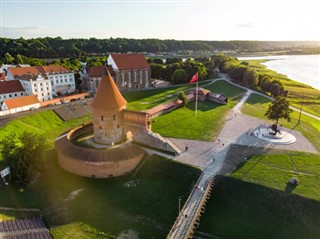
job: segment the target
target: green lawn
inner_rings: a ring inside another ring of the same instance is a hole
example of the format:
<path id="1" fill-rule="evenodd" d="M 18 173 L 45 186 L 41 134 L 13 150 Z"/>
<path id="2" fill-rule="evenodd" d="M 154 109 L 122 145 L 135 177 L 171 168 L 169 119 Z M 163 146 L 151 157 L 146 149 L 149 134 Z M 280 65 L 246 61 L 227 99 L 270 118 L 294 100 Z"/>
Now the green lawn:
<path id="1" fill-rule="evenodd" d="M 320 125 L 319 121 L 311 117 L 301 114 L 301 120 L 299 125 L 297 125 L 299 117 L 299 112 L 295 111 L 291 115 L 291 122 L 287 122 L 286 120 L 280 119 L 280 123 L 285 127 L 289 128 L 294 129 L 301 132 L 315 147 L 320 152 Z M 264 115 L 268 108 L 271 102 L 272 101 L 262 96 L 255 94 L 251 94 L 246 102 L 241 109 L 242 113 L 250 115 L 264 120 L 270 123 L 275 123 L 268 120 Z"/>
<path id="2" fill-rule="evenodd" d="M 246 62 L 248 62 L 252 68 L 259 72 L 270 75 L 274 79 L 280 80 L 285 85 L 285 89 L 289 91 L 288 98 L 291 105 L 299 109 L 302 103 L 303 105 L 303 109 L 308 112 L 317 116 L 320 116 L 320 90 L 311 87 L 305 84 L 291 80 L 286 76 L 278 73 L 269 69 L 260 63 L 266 60 L 250 60 Z"/>
<path id="3" fill-rule="evenodd" d="M 79 177 L 66 172 L 58 166 L 56 152 L 53 148 L 53 142 L 57 136 L 73 127 L 89 120 L 91 116 L 87 116 L 65 123 L 51 111 L 46 111 L 17 119 L 12 121 L 0 129 L 1 138 L 12 132 L 20 133 L 26 130 L 46 134 L 50 146 L 46 154 L 44 166 L 39 175 L 33 183 L 24 189 L 1 185 L 0 201 L 2 206 L 20 208 L 40 208 L 46 222 L 50 227 L 54 227 L 53 236 L 60 239 L 62 234 L 64 238 L 92 238 L 94 234 L 99 238 L 102 234 L 97 233 L 99 232 L 115 235 L 125 230 L 131 229 L 139 233 L 139 238 L 163 238 L 168 232 L 177 215 L 179 195 L 186 200 L 194 182 L 200 174 L 199 170 L 156 156 L 149 156 L 140 170 L 129 175 L 112 179 L 95 179 Z M 9 219 L 28 216 L 27 212 L 23 214 L 6 211 L 0 211 L 0 219 Z M 123 185 L 131 180 L 138 183 L 136 187 L 128 188 Z M 75 235 L 69 235 L 67 231 L 78 231 Z M 2 166 L 6 166 L 4 161 L 0 160 Z M 72 197 L 72 193 L 77 193 L 76 197 Z"/>
<path id="4" fill-rule="evenodd" d="M 194 236 L 205 238 L 252 239 L 260 238 L 271 239 L 281 239 L 285 238 L 296 239 L 306 238 L 313 239 L 320 238 L 320 229 L 319 225 L 320 217 L 320 202 L 318 201 L 292 194 L 267 187 L 243 181 L 230 177 L 223 177 L 214 188 L 210 199 L 207 204 L 206 209 L 200 220 L 200 225 Z"/>
<path id="5" fill-rule="evenodd" d="M 272 154 L 268 155 L 258 155 L 251 158 L 234 172 L 230 174 L 231 177 L 254 183 L 283 191 L 287 191 L 296 194 L 313 199 L 320 200 L 320 155 L 309 154 L 305 153 L 290 152 L 285 154 L 275 155 Z M 297 187 L 292 188 L 286 183 L 293 177 L 297 178 L 300 182 Z"/>
<path id="6" fill-rule="evenodd" d="M 229 101 L 227 105 L 222 105 L 211 102 L 198 102 L 198 114 L 196 118 L 195 113 L 195 102 L 191 102 L 185 107 L 180 108 L 167 114 L 162 115 L 156 118 L 152 124 L 152 131 L 159 133 L 163 136 L 169 137 L 189 139 L 210 141 L 214 140 L 222 128 L 226 117 L 228 113 L 234 106 L 242 96 L 244 94 L 245 90 L 232 85 L 225 81 L 218 81 L 204 88 L 217 93 L 223 94 L 229 98 Z"/>
<path id="7" fill-rule="evenodd" d="M 47 154 L 46 166 L 36 181 L 23 191 L 10 186 L 1 188 L 0 200 L 2 206 L 13 207 L 26 207 L 41 208 L 45 221 L 50 227 L 54 227 L 54 235 L 64 234 L 69 224 L 73 228 L 69 230 L 74 230 L 74 223 L 83 223 L 100 232 L 116 235 L 125 230 L 131 229 L 139 233 L 139 238 L 164 238 L 170 229 L 178 213 L 178 197 L 182 196 L 184 202 L 201 172 L 197 169 L 156 156 L 149 156 L 144 163 L 140 170 L 129 175 L 112 179 L 94 179 L 75 176 L 61 169 L 58 165 L 55 152 L 53 150 Z M 130 181 L 135 182 L 137 186 L 128 188 L 124 185 Z M 65 238 L 85 238 L 80 235 L 86 233 L 82 229 L 79 235 Z M 4 217 L 6 212 L 2 212 Z"/>
<path id="8" fill-rule="evenodd" d="M 196 85 L 194 84 L 189 84 L 187 85 L 179 86 L 175 86 L 164 88 L 155 89 L 143 91 L 139 91 L 126 93 L 123 94 L 124 98 L 128 101 L 127 109 L 134 110 L 144 110 L 152 108 L 160 104 L 161 104 L 177 99 L 178 94 L 181 90 L 186 92 L 190 89 L 196 87 Z M 200 82 L 199 85 L 200 86 L 208 84 L 210 82 Z"/>

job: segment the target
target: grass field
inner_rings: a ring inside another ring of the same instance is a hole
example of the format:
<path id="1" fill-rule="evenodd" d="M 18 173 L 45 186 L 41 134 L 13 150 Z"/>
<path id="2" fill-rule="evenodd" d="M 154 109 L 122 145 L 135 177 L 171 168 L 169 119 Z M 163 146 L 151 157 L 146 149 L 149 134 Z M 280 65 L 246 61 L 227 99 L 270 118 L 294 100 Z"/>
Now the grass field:
<path id="1" fill-rule="evenodd" d="M 289 152 L 289 153 L 277 155 L 269 154 L 271 155 L 258 155 L 251 158 L 239 167 L 237 170 L 230 174 L 231 177 L 245 181 L 254 183 L 294 194 L 306 197 L 320 201 L 320 155 L 309 154 L 305 153 Z M 291 187 L 288 183 L 289 179 L 293 177 L 299 179 L 299 185 L 296 187 Z"/>
<path id="2" fill-rule="evenodd" d="M 200 226 L 196 235 L 203 235 L 203 233 L 221 238 L 271 238 L 275 239 L 288 238 L 320 238 L 320 232 L 319 224 L 320 218 L 320 155 L 310 154 L 298 152 L 284 152 L 280 154 L 271 154 L 257 155 L 250 158 L 245 162 L 239 165 L 237 169 L 228 176 L 223 177 L 214 189 L 211 197 L 206 208 L 206 213 L 201 217 Z M 299 179 L 299 185 L 295 186 L 286 183 L 293 177 Z M 205 236 L 201 238 L 214 238 Z"/>
<path id="3" fill-rule="evenodd" d="M 211 102 L 198 102 L 198 114 L 196 118 L 194 110 L 195 108 L 195 102 L 191 102 L 185 107 L 180 108 L 167 114 L 159 116 L 152 124 L 152 131 L 159 133 L 163 136 L 169 137 L 189 139 L 210 141 L 214 140 L 219 133 L 222 127 L 228 113 L 243 95 L 245 91 L 224 81 L 218 81 L 204 88 L 217 93 L 223 94 L 229 98 L 229 101 L 227 105 L 222 105 Z"/>
<path id="4" fill-rule="evenodd" d="M 178 197 L 182 196 L 184 202 L 201 171 L 157 156 L 148 156 L 140 170 L 129 175 L 112 179 L 95 179 L 79 177 L 66 172 L 57 165 L 55 152 L 48 152 L 46 166 L 34 183 L 22 191 L 13 187 L 2 187 L 0 197 L 1 205 L 8 207 L 41 208 L 45 221 L 50 227 L 54 227 L 54 235 L 60 235 L 69 232 L 68 225 L 74 230 L 75 223 L 82 223 L 88 225 L 97 231 L 113 235 L 117 235 L 122 232 L 129 229 L 139 233 L 139 238 L 164 238 L 176 218 L 178 211 Z M 77 237 L 73 234 L 62 238 L 86 238 L 82 234 L 88 234 L 82 229 Z M 127 187 L 130 183 L 135 186 Z"/>
<path id="5" fill-rule="evenodd" d="M 269 238 L 276 239 L 281 239 L 285 238 L 296 239 L 306 238 L 313 239 L 320 238 L 320 229 L 319 225 L 320 217 L 320 202 L 318 201 L 306 198 L 286 192 L 263 186 L 247 182 L 231 177 L 223 177 L 214 189 L 211 197 L 207 204 L 206 210 L 200 221 L 200 225 L 195 235 L 205 239 L 214 238 L 243 239 Z M 266 175 L 260 175 L 261 178 Z"/>
<path id="6" fill-rule="evenodd" d="M 311 117 L 301 114 L 301 120 L 299 125 L 297 125 L 299 117 L 299 112 L 294 111 L 291 115 L 291 122 L 287 122 L 286 120 L 280 119 L 279 122 L 285 127 L 289 128 L 294 129 L 301 132 L 315 147 L 320 152 L 320 126 L 319 121 Z M 251 94 L 250 96 L 241 109 L 242 113 L 246 114 L 262 119 L 271 123 L 275 123 L 268 120 L 264 115 L 268 108 L 271 102 L 271 100 L 259 95 L 255 94 Z"/>
<path id="7" fill-rule="evenodd" d="M 65 123 L 51 111 L 47 111 L 16 119 L 0 129 L 0 134 L 2 138 L 12 132 L 21 133 L 25 130 L 40 133 L 45 133 L 50 146 L 46 154 L 44 167 L 33 183 L 25 189 L 21 189 L 10 186 L 0 185 L 1 189 L 0 198 L 1 206 L 19 208 L 40 208 L 46 222 L 50 227 L 54 227 L 53 234 L 56 238 L 93 238 L 93 234 L 97 238 L 103 237 L 103 233 L 115 235 L 129 229 L 139 233 L 139 238 L 162 238 L 166 235 L 177 215 L 179 195 L 186 200 L 194 182 L 200 174 L 199 170 L 156 156 L 149 156 L 139 171 L 129 175 L 112 179 L 94 179 L 79 177 L 66 172 L 59 167 L 56 153 L 52 146 L 56 137 L 67 130 L 91 119 L 87 116 Z M 10 219 L 31 216 L 26 213 L 14 213 L 6 211 L 0 211 L 0 219 Z M 137 183 L 136 187 L 129 188 L 124 185 L 131 181 Z M 0 160 L 2 166 L 5 166 L 4 161 Z M 75 234 L 68 232 L 77 231 Z"/>
<path id="8" fill-rule="evenodd" d="M 260 63 L 266 60 L 248 60 L 250 66 L 254 68 L 256 71 L 270 75 L 274 79 L 279 80 L 285 84 L 285 89 L 289 91 L 288 98 L 292 106 L 293 106 L 299 109 L 302 103 L 303 106 L 303 110 L 320 117 L 320 90 L 315 89 L 307 85 L 291 80 L 284 75 L 278 73 L 269 69 Z"/>
<path id="9" fill-rule="evenodd" d="M 185 92 L 189 89 L 193 88 L 197 85 L 193 84 L 189 84 L 187 85 L 179 86 L 175 86 L 171 87 L 155 89 L 144 91 L 140 91 L 125 93 L 123 94 L 124 98 L 128 101 L 127 109 L 134 110 L 144 110 L 152 108 L 160 104 L 161 104 L 177 99 L 178 93 L 181 91 L 185 91 Z M 198 86 L 201 86 L 209 83 L 207 82 L 200 82 Z"/>

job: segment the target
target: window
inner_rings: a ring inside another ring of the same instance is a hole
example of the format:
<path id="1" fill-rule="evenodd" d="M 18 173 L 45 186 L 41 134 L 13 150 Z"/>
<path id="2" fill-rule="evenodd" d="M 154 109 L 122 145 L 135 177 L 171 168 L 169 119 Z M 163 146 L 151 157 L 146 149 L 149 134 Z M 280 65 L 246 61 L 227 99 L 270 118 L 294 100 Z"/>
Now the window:
<path id="1" fill-rule="evenodd" d="M 10 99 L 12 96 L 10 93 L 9 95 Z"/>
<path id="2" fill-rule="evenodd" d="M 40 83 L 40 86 L 42 86 L 42 83 Z"/>
<path id="3" fill-rule="evenodd" d="M 49 95 L 50 95 L 49 91 L 48 94 Z M 50 98 L 50 97 L 49 96 L 49 98 Z"/>
<path id="4" fill-rule="evenodd" d="M 113 116 L 113 120 L 116 120 L 116 116 L 114 114 Z"/>
<path id="5" fill-rule="evenodd" d="M 131 88 L 132 87 L 131 76 L 130 72 L 128 72 L 128 87 Z"/>
<path id="6" fill-rule="evenodd" d="M 101 115 L 101 121 L 105 120 L 104 119 L 103 115 L 102 117 Z"/>
<path id="7" fill-rule="evenodd" d="M 34 87 L 36 87 L 36 84 L 34 84 Z"/>
<path id="8" fill-rule="evenodd" d="M 15 94 L 15 97 L 17 97 L 17 94 Z"/>
<path id="9" fill-rule="evenodd" d="M 135 70 L 134 75 L 134 80 L 136 83 L 137 79 L 137 72 Z"/>
<path id="10" fill-rule="evenodd" d="M 21 97 L 23 94 L 24 93 L 20 93 Z"/>
<path id="11" fill-rule="evenodd" d="M 56 80 L 56 84 L 60 83 L 58 82 L 60 81 Z"/>

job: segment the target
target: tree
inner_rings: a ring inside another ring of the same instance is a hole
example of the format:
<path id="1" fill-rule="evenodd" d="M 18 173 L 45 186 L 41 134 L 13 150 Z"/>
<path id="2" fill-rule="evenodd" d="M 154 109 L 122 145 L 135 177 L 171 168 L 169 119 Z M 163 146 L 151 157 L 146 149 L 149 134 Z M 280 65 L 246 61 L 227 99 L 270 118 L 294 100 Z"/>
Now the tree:
<path id="1" fill-rule="evenodd" d="M 181 100 L 182 100 L 184 106 L 188 104 L 188 99 L 184 92 L 182 91 L 181 90 L 178 94 L 178 99 Z"/>
<path id="2" fill-rule="evenodd" d="M 150 64 L 151 72 L 151 77 L 154 79 L 162 79 L 163 77 L 162 73 L 163 71 L 163 66 L 159 64 L 152 63 Z"/>
<path id="3" fill-rule="evenodd" d="M 2 157 L 8 164 L 10 168 L 12 179 L 15 184 L 19 186 L 27 186 L 41 166 L 45 147 L 46 147 L 45 138 L 44 136 L 33 133 L 28 132 L 24 132 L 19 136 L 13 133 L 9 135 L 1 140 L 1 147 Z"/>
<path id="4" fill-rule="evenodd" d="M 272 103 L 265 114 L 270 120 L 276 120 L 276 121 L 275 125 L 279 125 L 278 124 L 279 119 L 283 118 L 287 120 L 289 123 L 291 120 L 290 115 L 293 111 L 290 107 L 289 102 L 284 97 L 280 96 L 273 102 Z"/>
<path id="5" fill-rule="evenodd" d="M 185 70 L 183 69 L 176 69 L 174 72 L 174 73 L 172 77 L 172 82 L 173 84 L 177 84 L 186 83 L 187 81 L 187 75 Z"/>

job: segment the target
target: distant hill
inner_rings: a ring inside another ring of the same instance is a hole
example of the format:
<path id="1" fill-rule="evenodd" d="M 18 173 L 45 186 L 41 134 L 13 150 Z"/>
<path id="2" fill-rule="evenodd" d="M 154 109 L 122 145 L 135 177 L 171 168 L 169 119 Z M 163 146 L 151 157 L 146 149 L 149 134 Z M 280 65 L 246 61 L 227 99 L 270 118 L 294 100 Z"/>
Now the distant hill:
<path id="1" fill-rule="evenodd" d="M 22 38 L 16 39 L 0 38 L 0 58 L 4 58 L 6 52 L 14 56 L 18 54 L 30 57 L 43 58 L 77 57 L 91 55 L 103 55 L 112 52 L 146 52 L 150 53 L 163 52 L 163 53 L 174 52 L 178 53 L 185 52 L 213 52 L 214 50 L 223 51 L 252 52 L 283 50 L 295 50 L 305 48 L 319 47 L 319 42 L 313 41 L 306 42 L 300 41 L 199 41 L 170 40 L 148 39 L 134 39 L 120 38 L 98 39 L 94 38 L 86 39 L 63 39 L 59 37 L 54 38 L 47 37 L 43 38 L 27 39 Z"/>

